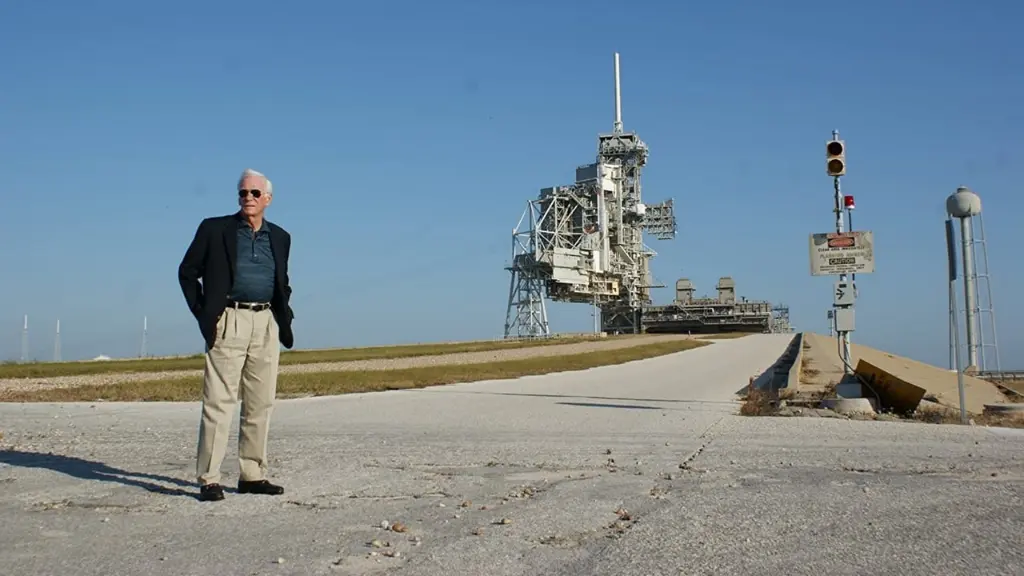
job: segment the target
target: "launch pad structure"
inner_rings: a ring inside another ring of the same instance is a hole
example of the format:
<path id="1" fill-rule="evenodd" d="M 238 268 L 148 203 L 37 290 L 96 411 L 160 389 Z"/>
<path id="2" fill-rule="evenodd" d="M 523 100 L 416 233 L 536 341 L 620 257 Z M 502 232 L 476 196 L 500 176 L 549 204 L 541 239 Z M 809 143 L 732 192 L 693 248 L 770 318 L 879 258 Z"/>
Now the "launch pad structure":
<path id="1" fill-rule="evenodd" d="M 650 205 L 642 202 L 641 172 L 647 162 L 648 148 L 636 133 L 623 131 L 619 54 L 614 54 L 615 119 L 611 133 L 599 134 L 596 162 L 577 167 L 574 184 L 543 188 L 536 199 L 530 200 L 513 233 L 513 253 L 510 267 L 511 279 L 505 326 L 505 338 L 532 338 L 550 335 L 544 296 L 559 302 L 589 303 L 599 309 L 601 331 L 612 334 L 640 333 L 642 308 L 651 303 L 650 289 L 656 287 L 651 280 L 650 259 L 657 254 L 643 243 L 644 230 L 659 240 L 675 238 L 677 227 L 672 200 Z"/>
<path id="2" fill-rule="evenodd" d="M 727 276 L 720 278 L 716 286 L 717 297 L 694 297 L 695 287 L 689 279 L 683 278 L 676 281 L 676 297 L 671 305 L 645 307 L 642 313 L 642 328 L 645 333 L 680 333 L 701 334 L 734 332 L 755 333 L 792 333 L 789 317 L 789 307 L 783 304 L 774 305 L 768 301 L 758 300 L 737 299 L 735 279 Z"/>
<path id="3" fill-rule="evenodd" d="M 653 333 L 767 332 L 791 332 L 788 306 L 761 301 L 736 300 L 735 283 L 731 277 L 720 277 L 717 298 L 693 298 L 693 285 L 686 277 L 677 281 L 675 302 L 665 306 L 652 306 L 651 289 L 661 287 L 653 282 L 650 264 L 656 252 L 643 243 L 644 231 L 658 240 L 672 240 L 678 231 L 672 198 L 656 204 L 644 204 L 642 197 L 641 173 L 648 160 L 648 147 L 635 132 L 623 131 L 619 54 L 614 54 L 614 122 L 612 132 L 599 134 L 596 162 L 576 167 L 574 184 L 542 188 L 538 197 L 529 201 L 513 233 L 511 277 L 504 331 L 504 338 L 538 338 L 551 336 L 545 301 L 588 303 L 600 313 L 594 329 L 608 334 Z"/>

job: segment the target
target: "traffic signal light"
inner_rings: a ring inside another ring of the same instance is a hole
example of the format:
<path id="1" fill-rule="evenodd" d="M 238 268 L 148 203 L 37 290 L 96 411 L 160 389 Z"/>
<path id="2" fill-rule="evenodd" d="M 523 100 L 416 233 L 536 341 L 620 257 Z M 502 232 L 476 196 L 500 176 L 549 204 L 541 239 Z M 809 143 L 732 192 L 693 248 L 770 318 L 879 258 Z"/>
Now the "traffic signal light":
<path id="1" fill-rule="evenodd" d="M 835 139 L 827 142 L 826 147 L 826 169 L 829 176 L 836 177 L 846 175 L 845 144 L 842 140 Z"/>

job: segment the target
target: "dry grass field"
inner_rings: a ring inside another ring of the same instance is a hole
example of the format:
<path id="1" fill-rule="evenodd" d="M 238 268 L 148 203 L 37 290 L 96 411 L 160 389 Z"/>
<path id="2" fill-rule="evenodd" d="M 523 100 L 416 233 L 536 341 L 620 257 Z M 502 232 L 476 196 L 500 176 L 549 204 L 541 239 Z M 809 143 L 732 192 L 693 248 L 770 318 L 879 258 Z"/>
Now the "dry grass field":
<path id="1" fill-rule="evenodd" d="M 692 339 L 672 339 L 645 344 L 574 354 L 536 357 L 496 362 L 424 366 L 390 370 L 359 370 L 281 373 L 279 377 L 278 396 L 283 398 L 418 388 L 461 382 L 514 378 L 522 376 L 579 370 L 634 361 L 678 352 L 713 344 Z M 201 376 L 171 379 L 146 380 L 52 388 L 0 390 L 0 401 L 9 402 L 140 401 L 195 401 L 201 399 Z"/>
<path id="2" fill-rule="evenodd" d="M 558 345 L 598 340 L 597 336 L 580 335 L 527 340 L 496 340 L 369 347 L 282 351 L 281 365 L 306 364 L 430 356 L 458 353 L 516 349 L 544 346 Z M 161 372 L 181 370 L 202 370 L 204 366 L 204 355 L 198 354 L 184 357 L 68 362 L 6 363 L 0 364 L 0 379 L 33 378 L 49 378 L 63 376 L 145 372 Z M 600 340 L 624 339 L 632 336 L 611 336 Z"/>

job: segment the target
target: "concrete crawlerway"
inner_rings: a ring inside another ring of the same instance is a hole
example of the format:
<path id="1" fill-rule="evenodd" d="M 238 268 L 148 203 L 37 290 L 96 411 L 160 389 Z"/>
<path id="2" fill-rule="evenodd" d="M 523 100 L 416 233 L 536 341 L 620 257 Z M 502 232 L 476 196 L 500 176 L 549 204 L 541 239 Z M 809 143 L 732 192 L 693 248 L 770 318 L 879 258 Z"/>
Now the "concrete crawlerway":
<path id="1" fill-rule="evenodd" d="M 1019 536 L 1024 530 L 1024 437 L 1011 430 L 909 423 L 737 417 L 734 393 L 785 349 L 789 335 L 757 335 L 651 360 L 581 372 L 408 391 L 280 402 L 271 433 L 273 478 L 287 487 L 283 497 L 229 495 L 223 503 L 199 503 L 191 483 L 198 412 L 197 404 L 0 405 L 0 424 L 6 435 L 0 457 L 0 572 L 13 575 L 206 574 L 523 574 L 899 574 L 1021 574 L 1024 558 Z M 406 532 L 383 531 L 381 521 L 406 524 Z"/>

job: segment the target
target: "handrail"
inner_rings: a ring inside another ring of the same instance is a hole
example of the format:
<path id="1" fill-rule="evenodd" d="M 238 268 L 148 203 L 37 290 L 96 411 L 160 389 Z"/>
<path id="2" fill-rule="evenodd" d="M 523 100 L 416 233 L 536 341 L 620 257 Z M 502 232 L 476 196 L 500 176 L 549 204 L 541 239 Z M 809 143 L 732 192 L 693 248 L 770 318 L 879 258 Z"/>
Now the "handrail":
<path id="1" fill-rule="evenodd" d="M 975 377 L 986 380 L 1017 380 L 1024 379 L 1024 370 L 1003 370 L 999 371 L 981 371 L 976 373 Z"/>

